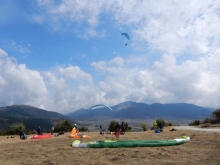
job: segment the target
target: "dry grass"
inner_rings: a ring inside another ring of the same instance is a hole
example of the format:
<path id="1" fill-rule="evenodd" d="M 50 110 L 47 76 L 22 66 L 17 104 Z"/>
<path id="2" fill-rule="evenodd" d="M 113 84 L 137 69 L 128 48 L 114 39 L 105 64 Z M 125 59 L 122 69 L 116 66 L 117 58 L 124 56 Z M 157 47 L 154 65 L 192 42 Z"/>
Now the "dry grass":
<path id="1" fill-rule="evenodd" d="M 220 151 L 220 139 L 219 137 L 220 133 L 207 132 L 182 130 L 172 131 L 174 132 L 169 131 L 172 127 L 170 128 L 165 128 L 165 132 L 157 134 L 152 131 L 127 133 L 120 136 L 120 140 L 137 139 L 173 139 L 184 135 L 192 137 L 190 141 L 184 144 L 178 146 L 162 147 L 148 147 L 126 148 L 103 148 L 99 149 L 85 148 L 74 148 L 70 146 L 73 139 L 69 138 L 69 133 L 49 139 L 37 140 L 31 140 L 30 137 L 26 140 L 20 140 L 18 135 L 14 138 L 8 138 L 5 136 L 0 137 L 0 144 L 1 148 L 0 153 L 0 164 L 9 165 L 33 165 L 37 164 L 42 165 L 58 164 L 63 165 L 97 165 L 95 164 L 104 165 L 118 164 L 135 165 L 140 165 L 179 164 L 185 165 L 188 164 L 205 164 L 214 165 L 220 164 L 220 159 L 219 155 Z M 92 139 L 80 139 L 84 142 L 110 139 L 115 140 L 115 135 L 99 135 L 99 132 L 89 132 L 85 134 L 92 135 Z"/>

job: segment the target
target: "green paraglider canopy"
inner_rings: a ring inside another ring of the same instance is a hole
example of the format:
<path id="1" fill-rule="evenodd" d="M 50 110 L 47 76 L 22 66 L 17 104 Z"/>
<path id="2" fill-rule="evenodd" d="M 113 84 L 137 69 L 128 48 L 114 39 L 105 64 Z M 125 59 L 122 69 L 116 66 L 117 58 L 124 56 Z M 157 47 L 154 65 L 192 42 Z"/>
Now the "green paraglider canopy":
<path id="1" fill-rule="evenodd" d="M 180 138 L 173 139 L 167 140 L 122 140 L 118 141 L 106 140 L 98 141 L 94 142 L 82 143 L 78 140 L 76 142 L 76 140 L 72 142 L 72 146 L 74 147 L 85 148 L 112 148 L 129 147 L 149 147 L 166 146 L 170 146 L 179 145 L 188 142 L 190 139 L 191 138 L 187 136 L 183 136 Z"/>

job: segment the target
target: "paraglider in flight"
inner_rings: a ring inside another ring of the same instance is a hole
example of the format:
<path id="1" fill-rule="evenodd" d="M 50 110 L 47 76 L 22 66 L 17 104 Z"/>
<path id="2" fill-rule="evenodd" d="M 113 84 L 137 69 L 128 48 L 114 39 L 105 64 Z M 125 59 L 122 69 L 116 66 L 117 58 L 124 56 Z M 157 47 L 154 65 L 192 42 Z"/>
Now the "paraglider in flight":
<path id="1" fill-rule="evenodd" d="M 130 38 L 128 34 L 126 33 L 122 33 L 122 35 L 124 35 L 129 41 L 130 39 Z M 125 47 L 127 44 L 126 42 Z"/>
<path id="2" fill-rule="evenodd" d="M 128 34 L 126 33 L 122 33 L 122 35 L 124 35 L 129 41 L 130 39 L 130 38 Z"/>
<path id="3" fill-rule="evenodd" d="M 99 107 L 99 108 L 102 107 L 106 107 L 110 109 L 112 112 L 112 110 L 109 106 L 102 104 L 99 104 L 95 105 L 89 108 L 90 109 L 91 109 Z"/>

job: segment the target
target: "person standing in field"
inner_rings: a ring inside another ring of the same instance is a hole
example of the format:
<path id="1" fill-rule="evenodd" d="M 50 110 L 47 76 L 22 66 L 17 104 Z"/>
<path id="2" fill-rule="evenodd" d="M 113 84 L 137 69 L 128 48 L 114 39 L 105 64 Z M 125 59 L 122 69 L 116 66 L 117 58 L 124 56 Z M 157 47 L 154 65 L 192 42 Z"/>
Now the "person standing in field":
<path id="1" fill-rule="evenodd" d="M 39 126 L 37 129 L 37 131 L 38 135 L 42 135 L 41 131 L 41 127 Z"/>
<path id="2" fill-rule="evenodd" d="M 115 126 L 115 132 L 116 138 L 119 138 L 120 130 L 120 123 L 118 121 Z"/>
<path id="3" fill-rule="evenodd" d="M 52 125 L 51 131 L 51 135 L 53 135 L 54 131 L 54 127 Z"/>
<path id="4" fill-rule="evenodd" d="M 123 122 L 122 121 L 121 128 L 121 134 L 123 134 L 124 136 L 125 132 L 125 126 Z"/>

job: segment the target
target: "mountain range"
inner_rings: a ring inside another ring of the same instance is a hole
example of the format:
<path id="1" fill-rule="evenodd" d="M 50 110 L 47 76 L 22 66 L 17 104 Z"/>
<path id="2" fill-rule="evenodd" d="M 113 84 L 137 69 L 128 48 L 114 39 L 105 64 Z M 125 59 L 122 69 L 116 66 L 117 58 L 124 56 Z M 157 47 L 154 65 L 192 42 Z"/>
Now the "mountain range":
<path id="1" fill-rule="evenodd" d="M 213 110 L 215 109 L 211 108 L 203 107 L 192 104 L 183 103 L 163 104 L 156 103 L 152 104 L 139 103 L 135 102 L 128 101 L 111 107 L 112 111 L 110 109 L 106 107 L 102 107 L 94 109 L 80 109 L 72 113 L 66 115 L 68 116 L 68 117 L 80 119 L 84 119 L 88 118 L 89 119 L 94 118 L 107 117 L 125 119 L 142 119 L 149 118 L 154 119 L 158 118 L 169 119 L 181 119 L 191 119 L 189 120 L 203 119 L 211 116 Z"/>
<path id="2" fill-rule="evenodd" d="M 87 119 L 92 120 L 97 118 L 102 119 L 108 118 L 109 119 L 129 119 L 133 120 L 146 119 L 156 119 L 161 118 L 165 120 L 168 119 L 173 119 L 177 120 L 181 119 L 190 120 L 199 120 L 210 117 L 212 113 L 215 109 L 203 107 L 191 104 L 182 103 L 168 104 L 158 104 L 160 103 L 150 104 L 140 103 L 128 101 L 128 102 L 121 103 L 111 107 L 111 108 L 104 107 L 93 109 L 84 109 L 82 108 L 74 112 L 65 115 L 55 112 L 45 110 L 37 108 L 32 106 L 26 105 L 13 105 L 4 107 L 0 107 L 0 130 L 8 130 L 11 124 L 16 123 L 24 123 L 27 129 L 35 130 L 39 125 L 46 130 L 49 130 L 52 126 L 54 122 L 62 119 L 66 119 L 73 123 L 77 120 L 82 120 L 86 121 Z"/>

